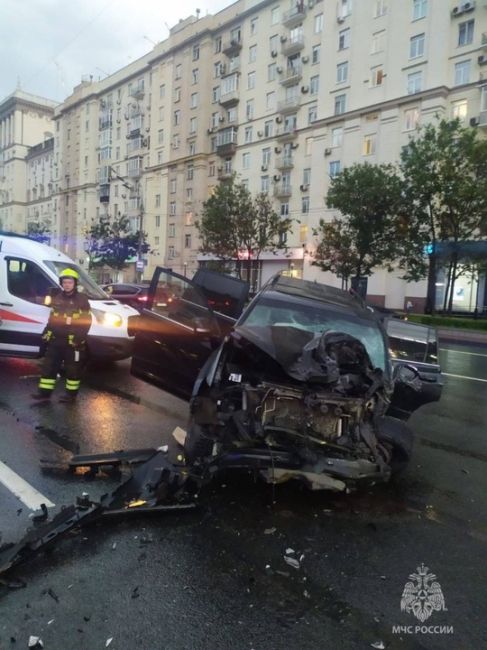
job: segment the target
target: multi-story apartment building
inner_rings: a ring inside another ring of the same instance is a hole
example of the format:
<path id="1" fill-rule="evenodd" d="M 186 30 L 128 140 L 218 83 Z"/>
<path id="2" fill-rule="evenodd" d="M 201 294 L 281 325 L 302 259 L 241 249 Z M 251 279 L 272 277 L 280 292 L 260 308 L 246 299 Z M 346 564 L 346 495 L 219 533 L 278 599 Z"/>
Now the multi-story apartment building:
<path id="1" fill-rule="evenodd" d="M 487 12 L 483 4 L 450 0 L 313 0 L 299 1 L 239 0 L 214 16 L 190 17 L 172 28 L 168 38 L 140 59 L 103 80 L 82 82 L 55 112 L 54 160 L 60 170 L 58 199 L 60 232 L 65 250 L 77 259 L 86 261 L 84 245 L 86 229 L 102 214 L 127 214 L 135 228 L 146 230 L 152 252 L 147 256 L 145 274 L 148 278 L 155 264 L 163 264 L 189 276 L 206 257 L 200 254 L 195 220 L 201 215 L 202 205 L 219 182 L 235 172 L 253 194 L 267 191 L 280 215 L 293 217 L 295 225 L 281 253 L 264 255 L 257 270 L 261 283 L 280 268 L 307 278 L 339 284 L 339 280 L 311 265 L 316 242 L 313 233 L 321 218 L 331 219 L 335 213 L 327 209 L 325 200 L 331 178 L 353 162 L 396 162 L 402 148 L 420 125 L 439 117 L 455 117 L 484 131 L 487 125 Z M 406 284 L 396 274 L 378 271 L 369 280 L 369 297 L 390 307 L 402 307 L 409 299 L 420 309 L 426 292 L 425 282 Z M 474 295 L 477 286 L 465 284 L 465 290 Z M 484 283 L 479 293 L 483 301 Z"/>
<path id="2" fill-rule="evenodd" d="M 55 195 L 56 191 L 57 170 L 54 165 L 54 137 L 48 137 L 45 141 L 30 148 L 25 157 L 26 167 L 26 232 L 34 232 L 45 233 L 46 239 L 55 244 L 59 244 L 58 200 Z"/>
<path id="3" fill-rule="evenodd" d="M 17 90 L 0 103 L 0 228 L 16 231 L 25 232 L 27 227 L 26 220 L 27 216 L 26 207 L 28 201 L 27 190 L 27 156 L 31 147 L 43 142 L 48 138 L 52 137 L 52 117 L 54 112 L 55 102 L 50 100 L 32 95 L 21 90 Z M 44 184 L 43 191 L 44 199 L 48 189 Z M 40 197 L 36 194 L 35 201 Z"/>

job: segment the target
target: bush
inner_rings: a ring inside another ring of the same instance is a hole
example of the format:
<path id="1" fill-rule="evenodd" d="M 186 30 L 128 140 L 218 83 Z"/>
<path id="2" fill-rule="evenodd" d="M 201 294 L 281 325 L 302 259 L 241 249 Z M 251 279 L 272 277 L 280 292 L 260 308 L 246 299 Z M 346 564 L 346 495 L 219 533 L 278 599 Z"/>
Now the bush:
<path id="1" fill-rule="evenodd" d="M 451 316 L 431 315 L 409 314 L 408 319 L 412 322 L 439 327 L 447 327 L 472 330 L 487 331 L 487 320 L 480 319 L 466 318 Z"/>

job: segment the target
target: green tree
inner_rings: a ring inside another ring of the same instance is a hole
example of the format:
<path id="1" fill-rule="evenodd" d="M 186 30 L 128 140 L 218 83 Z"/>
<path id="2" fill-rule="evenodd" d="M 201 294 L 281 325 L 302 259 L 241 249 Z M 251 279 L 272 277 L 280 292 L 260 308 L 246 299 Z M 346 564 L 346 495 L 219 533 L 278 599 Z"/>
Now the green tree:
<path id="1" fill-rule="evenodd" d="M 328 223 L 322 220 L 314 233 L 319 239 L 315 256 L 314 264 L 326 271 L 330 271 L 343 278 L 346 284 L 350 277 L 370 276 L 377 267 L 385 267 L 391 270 L 391 262 L 395 258 L 397 241 L 401 234 L 398 219 L 402 204 L 402 191 L 401 180 L 392 165 L 373 165 L 366 163 L 352 165 L 332 179 L 326 200 L 328 207 L 340 210 L 342 216 Z"/>
<path id="2" fill-rule="evenodd" d="M 436 302 L 436 280 L 439 261 L 446 264 L 449 269 L 445 305 L 451 312 L 455 280 L 461 271 L 459 264 L 460 242 L 479 237 L 481 225 L 487 215 L 487 141 L 479 139 L 476 129 L 462 127 L 459 120 L 448 121 L 442 120 L 436 123 L 425 125 L 413 139 L 404 147 L 401 154 L 400 167 L 404 182 L 404 197 L 408 210 L 405 216 L 408 231 L 412 234 L 411 239 L 402 241 L 403 246 L 399 258 L 407 279 L 429 278 L 425 312 L 430 313 L 434 311 Z"/>
<path id="3" fill-rule="evenodd" d="M 113 220 L 106 216 L 102 216 L 97 222 L 92 225 L 87 234 L 87 242 L 86 249 L 90 262 L 90 268 L 107 266 L 115 270 L 121 270 L 126 267 L 129 259 L 137 255 L 139 248 L 139 238 L 141 243 L 141 253 L 147 253 L 149 248 L 146 242 L 146 233 L 132 232 L 130 226 L 130 221 L 126 216 L 120 215 Z"/>
<path id="4" fill-rule="evenodd" d="M 292 219 L 280 217 L 274 210 L 267 194 L 259 194 L 253 198 L 245 186 L 236 180 L 235 175 L 227 181 L 220 183 L 213 194 L 204 204 L 201 219 L 196 222 L 201 240 L 200 252 L 213 255 L 227 264 L 231 261 L 235 262 L 239 277 L 242 277 L 242 269 L 254 288 L 256 280 L 252 275 L 253 264 L 258 261 L 264 251 L 275 253 L 279 250 L 286 248 L 285 239 L 292 226 Z"/>

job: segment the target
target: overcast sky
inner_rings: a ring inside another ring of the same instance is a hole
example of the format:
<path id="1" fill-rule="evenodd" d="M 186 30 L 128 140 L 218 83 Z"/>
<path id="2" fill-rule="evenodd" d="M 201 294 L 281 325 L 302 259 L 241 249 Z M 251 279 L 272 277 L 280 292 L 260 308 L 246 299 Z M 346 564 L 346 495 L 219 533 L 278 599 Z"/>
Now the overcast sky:
<path id="1" fill-rule="evenodd" d="M 231 0 L 0 0 L 0 101 L 15 90 L 19 82 L 23 90 L 59 101 L 63 100 L 79 82 L 82 75 L 93 75 L 95 80 L 114 72 L 152 49 L 153 44 L 165 39 L 168 35 L 168 28 L 200 9 L 200 16 L 215 13 L 232 3 Z"/>

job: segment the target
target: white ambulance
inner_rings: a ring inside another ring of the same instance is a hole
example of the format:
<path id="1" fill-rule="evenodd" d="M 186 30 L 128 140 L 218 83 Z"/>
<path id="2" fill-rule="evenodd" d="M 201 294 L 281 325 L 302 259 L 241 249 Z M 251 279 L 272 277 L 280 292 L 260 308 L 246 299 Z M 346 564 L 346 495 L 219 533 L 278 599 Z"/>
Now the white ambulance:
<path id="1" fill-rule="evenodd" d="M 94 283 L 87 273 L 67 256 L 53 248 L 24 236 L 0 233 L 0 356 L 27 357 L 39 357 L 42 332 L 46 326 L 50 309 L 44 305 L 45 298 L 51 288 L 59 287 L 59 273 L 66 268 L 73 268 L 79 275 L 78 290 L 86 294 L 91 305 L 92 323 L 87 339 L 88 352 L 91 358 L 107 360 L 119 360 L 129 357 L 132 352 L 133 338 L 128 335 L 129 319 L 138 315 L 136 310 L 111 298 Z"/>

